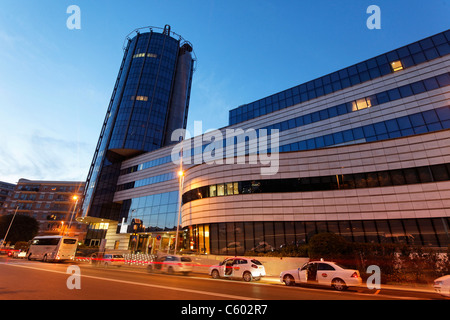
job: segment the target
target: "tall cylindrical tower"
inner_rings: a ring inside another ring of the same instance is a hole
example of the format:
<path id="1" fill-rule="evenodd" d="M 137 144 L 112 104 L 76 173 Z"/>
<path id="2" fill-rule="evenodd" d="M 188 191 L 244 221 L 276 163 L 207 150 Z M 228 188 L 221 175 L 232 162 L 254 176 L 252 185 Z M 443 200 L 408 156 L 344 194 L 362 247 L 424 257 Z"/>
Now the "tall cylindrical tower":
<path id="1" fill-rule="evenodd" d="M 170 30 L 170 26 L 166 25 L 163 29 L 152 27 L 136 29 L 127 38 L 122 62 L 87 179 L 84 198 L 82 206 L 83 216 L 87 216 L 117 220 L 119 218 L 120 204 L 112 203 L 122 161 L 142 153 L 155 150 L 171 143 L 170 138 L 173 130 L 186 127 L 186 122 L 188 110 L 191 85 L 195 59 L 193 55 L 192 45 L 181 37 Z"/>

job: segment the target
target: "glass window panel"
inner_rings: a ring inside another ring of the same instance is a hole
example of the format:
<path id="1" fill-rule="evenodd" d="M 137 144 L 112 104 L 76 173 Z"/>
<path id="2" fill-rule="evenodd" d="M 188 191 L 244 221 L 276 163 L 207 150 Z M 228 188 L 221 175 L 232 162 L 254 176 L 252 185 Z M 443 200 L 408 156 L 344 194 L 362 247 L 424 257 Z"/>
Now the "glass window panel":
<path id="1" fill-rule="evenodd" d="M 375 220 L 376 225 L 380 241 L 380 242 L 384 243 L 386 242 L 391 243 L 393 242 L 393 238 L 391 236 L 391 232 L 387 220 Z"/>
<path id="2" fill-rule="evenodd" d="M 442 164 L 443 165 L 435 165 L 431 166 L 431 170 L 433 175 L 434 181 L 444 181 L 449 180 L 449 175 L 447 171 L 446 166 Z"/>
<path id="3" fill-rule="evenodd" d="M 395 185 L 402 185 L 406 184 L 406 181 L 402 170 L 391 170 L 390 172 L 392 180 L 392 184 Z"/>
<path id="4" fill-rule="evenodd" d="M 349 223 L 349 221 L 338 221 L 339 225 L 340 235 L 346 239 L 348 241 L 353 241 L 353 239 L 351 227 Z"/>
<path id="5" fill-rule="evenodd" d="M 396 87 L 395 89 L 388 90 L 388 94 L 390 99 L 390 101 L 396 100 L 401 98 L 401 96 L 399 91 Z"/>
<path id="6" fill-rule="evenodd" d="M 245 250 L 248 251 L 252 250 L 255 246 L 255 241 L 253 229 L 253 222 L 246 222 L 244 223 L 245 241 Z"/>
<path id="7" fill-rule="evenodd" d="M 242 222 L 236 222 L 235 225 L 235 234 L 236 238 L 235 240 L 236 244 L 235 249 L 236 247 L 236 254 L 239 255 L 243 255 L 245 252 L 245 240 L 244 227 L 244 223 Z"/>
<path id="8" fill-rule="evenodd" d="M 407 85 L 403 86 L 399 88 L 402 99 L 403 98 L 413 95 L 412 89 L 410 85 Z"/>
<path id="9" fill-rule="evenodd" d="M 446 224 L 445 218 L 431 218 L 437 238 L 439 242 L 440 247 L 446 247 L 450 244 L 450 240 L 448 232 L 449 228 L 447 222 Z"/>
<path id="10" fill-rule="evenodd" d="M 425 183 L 434 181 L 429 167 L 418 167 L 420 168 L 416 168 L 419 176 L 420 182 Z"/>
<path id="11" fill-rule="evenodd" d="M 446 74 L 443 74 L 436 77 L 436 79 L 440 87 L 442 87 L 450 85 L 450 76 L 447 72 Z"/>
<path id="12" fill-rule="evenodd" d="M 425 80 L 424 79 L 424 84 L 426 88 L 428 91 L 436 89 L 440 86 L 435 78 L 430 78 Z"/>
<path id="13" fill-rule="evenodd" d="M 217 189 L 216 185 L 211 185 L 209 188 L 209 193 L 210 197 L 218 196 L 217 195 Z"/>
<path id="14" fill-rule="evenodd" d="M 376 95 L 377 100 L 379 104 L 382 104 L 390 101 L 389 97 L 387 93 L 388 92 L 381 92 Z"/>
<path id="15" fill-rule="evenodd" d="M 423 244 L 427 246 L 438 246 L 438 242 L 436 236 L 436 235 L 431 219 L 417 219 L 421 235 L 424 243 Z"/>
<path id="16" fill-rule="evenodd" d="M 436 109 L 436 112 L 438 116 L 441 121 L 450 120 L 450 107 L 445 107 Z"/>
<path id="17" fill-rule="evenodd" d="M 296 221 L 295 224 L 296 240 L 297 244 L 305 244 L 306 242 L 306 237 L 305 222 Z"/>
<path id="18" fill-rule="evenodd" d="M 367 182 L 366 175 L 363 173 L 358 173 L 354 174 L 355 183 L 355 187 L 358 188 L 366 188 L 367 186 Z"/>
<path id="19" fill-rule="evenodd" d="M 378 234 L 375 223 L 373 220 L 364 220 L 362 221 L 365 235 L 366 242 L 371 243 L 378 243 L 379 241 Z"/>
<path id="20" fill-rule="evenodd" d="M 406 235 L 405 234 L 401 220 L 393 219 L 392 220 L 388 220 L 389 226 L 390 224 L 391 236 L 394 242 L 407 243 Z"/>
<path id="21" fill-rule="evenodd" d="M 362 128 L 354 128 L 356 129 L 352 129 L 354 138 L 356 140 L 365 138 L 364 137 L 364 133 Z"/>
<path id="22" fill-rule="evenodd" d="M 294 245 L 295 243 L 295 229 L 294 222 L 284 222 L 284 229 L 286 241 L 286 245 Z"/>
<path id="23" fill-rule="evenodd" d="M 407 240 L 409 244 L 416 245 L 422 245 L 422 243 L 419 230 L 415 219 L 406 219 L 402 221 L 405 229 L 406 235 L 406 240 Z"/>
<path id="24" fill-rule="evenodd" d="M 367 173 L 367 186 L 370 187 L 378 187 L 379 185 L 378 177 L 377 173 Z"/>
<path id="25" fill-rule="evenodd" d="M 402 129 L 408 129 L 412 127 L 411 123 L 408 116 L 404 116 L 397 119 L 398 124 L 401 130 Z"/>
<path id="26" fill-rule="evenodd" d="M 391 178 L 389 172 L 387 171 L 380 171 L 382 172 L 378 172 L 378 179 L 381 187 L 386 186 L 391 186 L 392 184 Z"/>
<path id="27" fill-rule="evenodd" d="M 414 94 L 419 94 L 426 91 L 426 89 L 423 82 L 421 81 L 420 81 L 412 84 L 411 85 L 412 90 Z"/>
<path id="28" fill-rule="evenodd" d="M 264 227 L 262 222 L 255 222 L 254 225 L 254 231 L 255 243 L 255 247 L 251 249 L 253 249 L 253 251 L 258 252 L 265 252 L 265 248 L 264 231 Z"/>

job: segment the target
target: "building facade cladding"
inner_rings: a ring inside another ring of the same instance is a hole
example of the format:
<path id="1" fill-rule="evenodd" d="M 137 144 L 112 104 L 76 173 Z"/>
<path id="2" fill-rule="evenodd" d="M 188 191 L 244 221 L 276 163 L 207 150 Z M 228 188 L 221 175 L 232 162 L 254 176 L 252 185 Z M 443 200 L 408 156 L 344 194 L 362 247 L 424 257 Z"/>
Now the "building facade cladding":
<path id="1" fill-rule="evenodd" d="M 245 121 L 233 124 L 220 130 L 233 129 L 279 129 L 279 172 L 272 176 L 261 176 L 261 165 L 239 164 L 219 165 L 202 164 L 185 166 L 182 213 L 182 226 L 189 229 L 192 249 L 217 254 L 241 254 L 250 250 L 261 251 L 270 250 L 284 244 L 305 242 L 314 232 L 331 231 L 342 235 L 353 241 L 399 241 L 445 248 L 449 243 L 450 167 L 450 104 L 450 54 L 449 45 L 450 33 L 447 31 L 356 65 L 356 69 L 365 75 L 362 69 L 386 58 L 388 63 L 401 61 L 402 69 L 391 68 L 369 79 L 358 73 L 358 82 L 313 98 L 297 101 L 293 105 L 271 110 L 271 114 L 255 113 Z M 129 201 L 130 207 L 121 215 L 139 214 L 148 230 L 162 227 L 168 216 L 159 220 L 152 208 L 155 194 L 170 193 L 166 197 L 174 197 L 179 188 L 178 180 L 172 173 L 179 169 L 170 159 L 171 148 L 167 147 L 124 161 L 114 202 Z M 324 87 L 328 80 L 341 74 L 342 71 L 320 78 Z M 353 67 L 345 69 L 348 74 L 354 73 Z M 277 95 L 287 94 L 290 89 Z"/>
<path id="2" fill-rule="evenodd" d="M 189 95 L 194 67 L 194 59 L 192 55 L 192 46 L 177 35 L 170 31 L 170 26 L 166 26 L 162 32 L 154 31 L 159 28 L 150 27 L 149 32 L 141 33 L 139 29 L 133 38 L 129 38 L 124 49 L 124 55 L 97 146 L 88 176 L 86 191 L 82 208 L 84 216 L 118 220 L 120 215 L 121 205 L 113 202 L 114 193 L 119 175 L 122 161 L 140 154 L 158 149 L 171 143 L 166 138 L 174 129 L 185 128 L 189 101 Z"/>

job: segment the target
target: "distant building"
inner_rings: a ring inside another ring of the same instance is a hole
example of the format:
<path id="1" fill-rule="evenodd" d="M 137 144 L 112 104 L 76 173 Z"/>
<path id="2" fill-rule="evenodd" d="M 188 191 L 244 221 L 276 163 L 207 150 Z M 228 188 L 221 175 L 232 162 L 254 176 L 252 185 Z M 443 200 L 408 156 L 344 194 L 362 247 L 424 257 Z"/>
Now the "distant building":
<path id="1" fill-rule="evenodd" d="M 82 196 L 84 189 L 84 182 L 74 181 L 48 181 L 20 179 L 13 189 L 10 196 L 2 205 L 2 209 L 1 214 L 5 215 L 14 213 L 17 207 L 17 214 L 21 214 L 30 216 L 36 219 L 40 225 L 39 235 L 52 235 L 65 234 L 77 237 L 80 241 L 84 239 L 86 229 L 85 225 L 78 223 L 75 219 L 79 210 Z"/>
<path id="2" fill-rule="evenodd" d="M 12 196 L 15 186 L 15 184 L 13 184 L 5 182 L 0 181 L 0 214 L 2 213 L 2 209 L 5 202 Z"/>

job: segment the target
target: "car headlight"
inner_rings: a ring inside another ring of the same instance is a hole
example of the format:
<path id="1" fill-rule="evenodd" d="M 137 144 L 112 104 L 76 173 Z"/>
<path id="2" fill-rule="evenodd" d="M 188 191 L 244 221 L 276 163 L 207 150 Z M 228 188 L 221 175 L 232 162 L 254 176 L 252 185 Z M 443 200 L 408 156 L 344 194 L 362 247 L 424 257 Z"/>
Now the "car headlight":
<path id="1" fill-rule="evenodd" d="M 440 286 L 444 283 L 441 281 L 435 281 L 434 284 L 434 286 Z"/>

